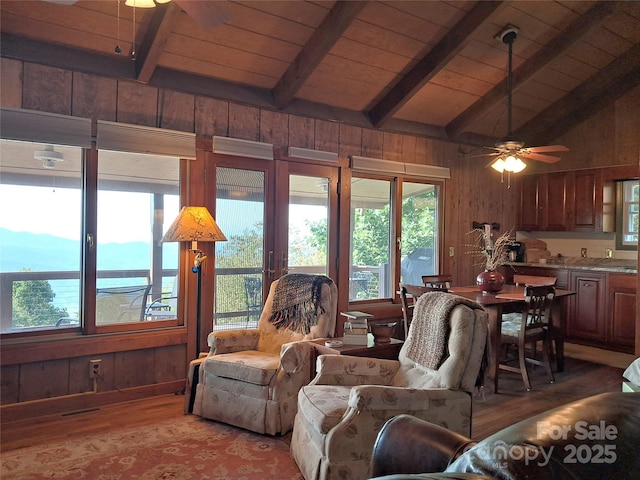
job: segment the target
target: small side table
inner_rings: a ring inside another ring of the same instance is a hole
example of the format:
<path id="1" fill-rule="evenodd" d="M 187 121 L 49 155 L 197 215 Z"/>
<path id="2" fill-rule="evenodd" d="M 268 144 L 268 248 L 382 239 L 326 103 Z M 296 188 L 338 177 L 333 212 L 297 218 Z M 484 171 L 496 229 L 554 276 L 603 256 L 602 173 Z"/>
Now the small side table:
<path id="1" fill-rule="evenodd" d="M 312 362 L 311 366 L 313 378 L 316 373 L 316 363 L 318 356 L 323 354 L 346 355 L 383 359 L 394 360 L 398 359 L 399 352 L 404 342 L 393 337 L 389 343 L 375 343 L 374 339 L 372 334 L 368 334 L 368 341 L 367 345 L 356 345 L 344 344 L 340 347 L 328 347 L 324 344 L 327 339 L 319 339 L 310 341 L 316 345 L 312 353 Z M 342 340 L 342 337 L 336 337 L 329 340 Z"/>

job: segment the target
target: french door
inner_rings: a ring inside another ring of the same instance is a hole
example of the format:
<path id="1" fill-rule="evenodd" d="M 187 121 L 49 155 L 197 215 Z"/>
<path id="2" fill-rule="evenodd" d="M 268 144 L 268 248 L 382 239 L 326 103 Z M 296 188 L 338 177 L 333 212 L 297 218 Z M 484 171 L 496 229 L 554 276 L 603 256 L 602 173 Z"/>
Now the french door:
<path id="1" fill-rule="evenodd" d="M 305 164 L 279 160 L 271 161 L 256 160 L 222 155 L 209 154 L 208 165 L 215 169 L 215 219 L 229 241 L 216 243 L 215 330 L 255 328 L 272 281 L 287 273 L 303 273 L 322 274 L 337 278 L 337 255 L 338 167 Z"/>

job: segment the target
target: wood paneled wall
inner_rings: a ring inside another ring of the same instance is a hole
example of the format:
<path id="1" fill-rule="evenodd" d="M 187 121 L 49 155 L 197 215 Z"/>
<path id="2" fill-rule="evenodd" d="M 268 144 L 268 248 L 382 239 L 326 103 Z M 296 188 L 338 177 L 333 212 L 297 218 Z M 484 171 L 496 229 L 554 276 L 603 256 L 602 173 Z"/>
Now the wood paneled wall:
<path id="1" fill-rule="evenodd" d="M 147 85 L 101 77 L 1 58 L 0 102 L 2 106 L 21 108 L 193 132 L 202 140 L 217 135 L 273 143 L 277 152 L 293 146 L 338 152 L 341 158 L 357 155 L 448 167 L 452 177 L 446 183 L 443 245 L 445 249 L 443 272 L 452 274 L 456 284 L 472 284 L 480 269 L 465 252 L 471 240 L 468 235 L 473 221 L 499 222 L 504 230 L 514 229 L 518 191 L 518 179 L 513 179 L 511 188 L 481 160 L 459 158 L 459 145 L 432 139 L 277 112 L 216 99 L 155 88 Z M 187 360 L 187 335 L 185 327 L 172 332 L 127 334 L 128 342 L 122 342 L 123 335 L 101 336 L 23 346 L 2 345 L 2 394 L 3 416 L 30 414 L 35 410 L 60 411 L 124 399 L 121 390 L 133 395 L 166 393 L 184 383 Z M 560 141 L 571 148 L 571 155 L 556 168 L 582 168 L 638 161 L 638 89 L 585 122 Z M 102 397 L 92 394 L 84 370 L 90 357 L 100 354 L 109 372 Z M 393 307 L 388 315 L 399 315 L 399 310 Z M 193 185 L 193 190 L 202 192 L 202 186 Z M 199 141 L 200 146 L 210 143 Z"/>

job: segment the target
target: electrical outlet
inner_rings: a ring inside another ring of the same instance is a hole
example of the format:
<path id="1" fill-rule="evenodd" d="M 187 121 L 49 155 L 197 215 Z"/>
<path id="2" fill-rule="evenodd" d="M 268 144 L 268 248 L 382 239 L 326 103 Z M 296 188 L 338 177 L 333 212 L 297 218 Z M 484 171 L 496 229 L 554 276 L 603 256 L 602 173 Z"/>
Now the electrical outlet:
<path id="1" fill-rule="evenodd" d="M 581 248 L 581 257 L 583 258 L 587 258 L 587 248 Z"/>
<path id="2" fill-rule="evenodd" d="M 99 377 L 102 375 L 101 364 L 102 360 L 100 359 L 94 359 L 89 361 L 89 378 L 92 379 Z"/>
<path id="3" fill-rule="evenodd" d="M 454 257 L 455 253 L 455 250 L 453 246 L 450 246 L 449 249 L 449 255 L 450 257 Z"/>
<path id="4" fill-rule="evenodd" d="M 608 258 L 613 258 L 613 250 L 611 248 L 607 248 L 605 252 L 605 257 Z"/>

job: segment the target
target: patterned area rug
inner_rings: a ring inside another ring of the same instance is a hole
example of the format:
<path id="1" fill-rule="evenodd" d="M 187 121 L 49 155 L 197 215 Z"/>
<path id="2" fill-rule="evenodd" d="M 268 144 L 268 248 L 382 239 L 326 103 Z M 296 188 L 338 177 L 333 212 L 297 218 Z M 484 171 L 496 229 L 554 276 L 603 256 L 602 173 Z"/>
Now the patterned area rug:
<path id="1" fill-rule="evenodd" d="M 67 441 L 19 449 L 2 453 L 0 475 L 3 480 L 15 479 L 26 480 L 51 479 L 125 480 L 129 479 L 152 480 L 162 479 L 183 480 L 219 480 L 226 479 L 243 480 L 302 479 L 300 472 L 289 453 L 289 436 L 278 438 L 260 435 L 230 426 L 205 420 L 186 414 L 182 419 L 168 421 L 146 427 L 130 428 L 99 435 L 76 437 Z"/>

